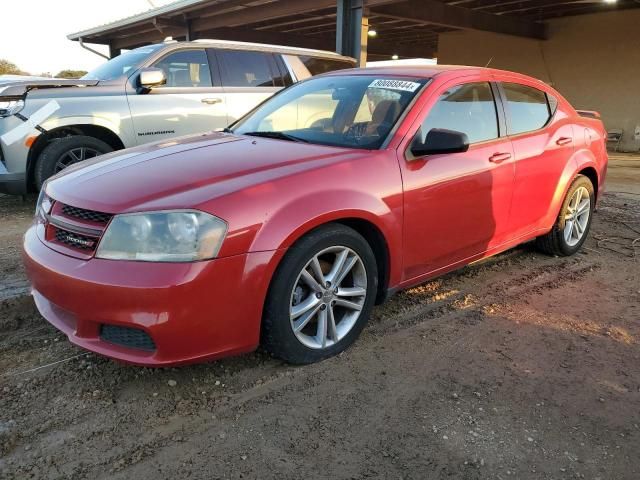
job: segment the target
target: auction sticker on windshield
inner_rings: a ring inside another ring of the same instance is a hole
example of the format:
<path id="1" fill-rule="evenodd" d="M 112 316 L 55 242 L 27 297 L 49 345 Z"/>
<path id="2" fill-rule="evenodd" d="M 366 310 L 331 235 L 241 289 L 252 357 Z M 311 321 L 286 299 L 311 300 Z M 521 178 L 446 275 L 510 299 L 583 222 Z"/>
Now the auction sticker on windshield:
<path id="1" fill-rule="evenodd" d="M 380 88 L 396 90 L 411 92 L 415 92 L 420 86 L 420 83 L 413 82 L 400 80 L 376 79 L 370 84 L 368 88 Z"/>

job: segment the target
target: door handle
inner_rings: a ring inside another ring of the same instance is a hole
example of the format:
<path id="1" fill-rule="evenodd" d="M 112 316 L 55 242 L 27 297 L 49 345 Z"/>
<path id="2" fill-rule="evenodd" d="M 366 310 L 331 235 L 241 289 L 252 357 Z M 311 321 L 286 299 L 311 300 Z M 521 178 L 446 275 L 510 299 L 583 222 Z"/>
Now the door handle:
<path id="1" fill-rule="evenodd" d="M 220 98 L 205 98 L 201 100 L 201 102 L 210 105 L 217 104 L 222 102 L 222 99 Z"/>
<path id="2" fill-rule="evenodd" d="M 496 153 L 492 155 L 489 159 L 490 162 L 495 163 L 500 163 L 507 160 L 511 159 L 512 156 L 511 153 L 505 152 L 501 153 Z"/>
<path id="3" fill-rule="evenodd" d="M 564 146 L 569 144 L 573 142 L 573 139 L 569 137 L 560 137 L 556 142 L 556 144 L 560 146 Z"/>

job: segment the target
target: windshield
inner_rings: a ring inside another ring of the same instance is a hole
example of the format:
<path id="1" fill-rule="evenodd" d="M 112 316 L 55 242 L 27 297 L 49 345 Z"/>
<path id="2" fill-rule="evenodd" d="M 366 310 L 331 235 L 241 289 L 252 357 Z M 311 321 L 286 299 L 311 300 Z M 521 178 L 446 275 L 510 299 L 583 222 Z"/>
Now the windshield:
<path id="1" fill-rule="evenodd" d="M 90 80 L 113 80 L 133 71 L 139 67 L 151 54 L 160 49 L 163 45 L 156 45 L 152 46 L 142 47 L 123 53 L 118 56 L 113 58 L 85 75 L 81 79 Z"/>
<path id="2" fill-rule="evenodd" d="M 341 75 L 314 78 L 295 85 L 270 99 L 238 122 L 231 130 L 237 134 L 253 135 L 319 144 L 355 148 L 376 149 L 380 147 L 402 114 L 428 79 L 365 75 Z"/>

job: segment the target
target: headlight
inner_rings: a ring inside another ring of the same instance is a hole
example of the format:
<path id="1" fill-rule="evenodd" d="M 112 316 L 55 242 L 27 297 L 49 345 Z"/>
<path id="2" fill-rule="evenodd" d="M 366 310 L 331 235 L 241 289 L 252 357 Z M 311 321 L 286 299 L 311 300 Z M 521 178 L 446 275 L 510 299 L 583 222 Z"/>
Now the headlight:
<path id="1" fill-rule="evenodd" d="M 116 215 L 109 225 L 97 249 L 96 257 L 105 259 L 162 262 L 186 262 L 211 259 L 218 254 L 227 231 L 227 224 L 223 220 L 203 212 L 186 210 L 182 211 L 154 212 L 147 213 Z"/>
<path id="2" fill-rule="evenodd" d="M 20 99 L 21 100 L 0 101 L 0 118 L 8 117 L 16 114 L 20 112 L 24 107 L 24 101 Z"/>
<path id="3" fill-rule="evenodd" d="M 36 205 L 35 215 L 37 220 L 44 220 L 45 216 L 50 213 L 52 208 L 53 202 L 50 197 L 47 196 L 45 192 L 43 187 L 40 192 Z"/>

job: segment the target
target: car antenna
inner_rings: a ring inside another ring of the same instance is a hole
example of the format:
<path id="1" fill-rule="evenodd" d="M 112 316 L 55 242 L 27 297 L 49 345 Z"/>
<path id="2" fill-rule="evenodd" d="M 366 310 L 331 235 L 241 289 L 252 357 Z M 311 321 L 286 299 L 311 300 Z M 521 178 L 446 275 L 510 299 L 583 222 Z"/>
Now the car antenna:
<path id="1" fill-rule="evenodd" d="M 491 63 L 493 59 L 493 57 L 491 57 L 485 66 L 486 69 Z"/>

